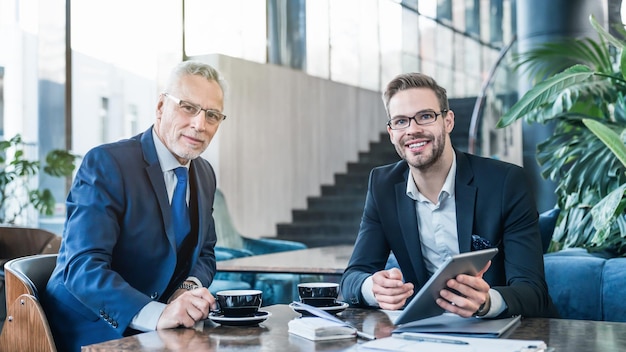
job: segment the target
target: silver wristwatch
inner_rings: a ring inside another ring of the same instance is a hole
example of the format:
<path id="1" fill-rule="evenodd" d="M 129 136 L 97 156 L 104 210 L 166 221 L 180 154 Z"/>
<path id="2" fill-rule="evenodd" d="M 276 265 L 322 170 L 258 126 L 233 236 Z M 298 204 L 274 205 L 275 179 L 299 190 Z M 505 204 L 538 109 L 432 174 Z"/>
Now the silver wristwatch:
<path id="1" fill-rule="evenodd" d="M 179 289 L 193 290 L 194 289 L 199 288 L 199 286 L 195 284 L 192 284 L 184 282 L 179 286 Z"/>

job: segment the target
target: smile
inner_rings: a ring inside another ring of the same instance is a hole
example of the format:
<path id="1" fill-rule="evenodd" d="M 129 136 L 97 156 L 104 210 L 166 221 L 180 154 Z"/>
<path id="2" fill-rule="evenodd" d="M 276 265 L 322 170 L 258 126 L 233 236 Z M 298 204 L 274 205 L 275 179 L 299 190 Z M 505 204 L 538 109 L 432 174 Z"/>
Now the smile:
<path id="1" fill-rule="evenodd" d="M 427 144 L 427 142 L 425 141 L 422 142 L 414 143 L 408 145 L 408 147 L 412 149 L 414 148 L 418 148 L 423 146 Z"/>

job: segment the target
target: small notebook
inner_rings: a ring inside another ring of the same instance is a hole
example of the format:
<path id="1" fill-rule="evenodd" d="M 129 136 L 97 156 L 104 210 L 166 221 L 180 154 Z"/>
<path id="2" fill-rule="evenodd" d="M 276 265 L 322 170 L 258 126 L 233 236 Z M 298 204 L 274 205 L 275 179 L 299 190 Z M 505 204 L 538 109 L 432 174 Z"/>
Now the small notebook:
<path id="1" fill-rule="evenodd" d="M 495 338 L 504 336 L 520 323 L 522 316 L 517 316 L 508 318 L 496 319 L 472 318 L 464 318 L 454 314 L 446 313 L 437 316 L 399 325 L 393 332 L 396 333 L 406 332 L 421 333 L 442 333 L 460 336 L 489 337 Z"/>
<path id="2" fill-rule="evenodd" d="M 336 322 L 317 317 L 301 317 L 303 318 L 294 319 L 288 322 L 288 332 L 292 334 L 300 336 L 313 341 L 338 339 L 355 338 L 357 332 L 355 328 Z"/>

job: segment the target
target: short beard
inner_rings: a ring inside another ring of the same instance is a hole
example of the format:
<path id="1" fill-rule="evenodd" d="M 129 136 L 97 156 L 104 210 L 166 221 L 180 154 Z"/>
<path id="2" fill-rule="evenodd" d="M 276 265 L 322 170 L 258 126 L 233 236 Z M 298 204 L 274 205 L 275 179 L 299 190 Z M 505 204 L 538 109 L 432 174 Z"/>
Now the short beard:
<path id="1" fill-rule="evenodd" d="M 432 155 L 424 160 L 418 160 L 414 162 L 409 161 L 404 151 L 403 145 L 396 145 L 396 150 L 400 157 L 408 163 L 412 167 L 421 171 L 427 170 L 438 162 L 441 158 L 444 152 L 445 148 L 445 140 L 446 136 L 444 131 L 438 136 L 440 138 L 434 138 L 431 144 L 432 146 Z"/>

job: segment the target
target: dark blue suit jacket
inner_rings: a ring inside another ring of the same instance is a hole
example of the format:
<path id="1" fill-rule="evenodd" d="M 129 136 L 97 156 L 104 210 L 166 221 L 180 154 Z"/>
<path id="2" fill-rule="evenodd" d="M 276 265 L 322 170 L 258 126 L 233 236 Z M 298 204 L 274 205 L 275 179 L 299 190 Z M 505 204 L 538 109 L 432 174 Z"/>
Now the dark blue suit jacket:
<path id="1" fill-rule="evenodd" d="M 484 278 L 495 289 L 500 292 L 509 309 L 502 315 L 553 316 L 557 315 L 548 293 L 544 272 L 541 240 L 538 229 L 536 205 L 523 171 L 519 166 L 455 151 L 457 166 L 455 187 L 457 227 L 460 253 L 471 251 L 472 235 L 478 235 L 500 249 Z M 353 254 L 341 282 L 342 297 L 349 303 L 355 305 L 366 305 L 361 294 L 361 285 L 366 278 L 385 267 L 390 251 L 395 254 L 406 282 L 413 282 L 416 293 L 430 277 L 423 262 L 414 201 L 405 194 L 409 168 L 405 160 L 393 164 L 373 169 L 370 176 L 365 207 Z"/>
<path id="2" fill-rule="evenodd" d="M 123 337 L 134 316 L 148 303 L 153 300 L 166 301 L 168 297 L 163 296 L 174 273 L 177 261 L 175 240 L 167 191 L 150 129 L 130 139 L 97 147 L 87 153 L 78 171 L 67 199 L 67 219 L 56 267 L 48 283 L 44 301 L 44 306 L 60 350 L 76 350 L 82 345 Z M 214 250 L 216 237 L 212 211 L 216 183 L 214 171 L 206 160 L 198 158 L 191 162 L 196 182 L 198 211 L 198 240 L 192 254 L 190 275 L 198 278 L 206 288 L 211 283 L 216 269 Z"/>

